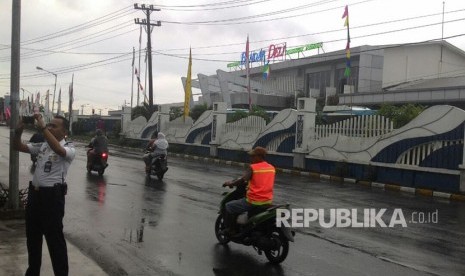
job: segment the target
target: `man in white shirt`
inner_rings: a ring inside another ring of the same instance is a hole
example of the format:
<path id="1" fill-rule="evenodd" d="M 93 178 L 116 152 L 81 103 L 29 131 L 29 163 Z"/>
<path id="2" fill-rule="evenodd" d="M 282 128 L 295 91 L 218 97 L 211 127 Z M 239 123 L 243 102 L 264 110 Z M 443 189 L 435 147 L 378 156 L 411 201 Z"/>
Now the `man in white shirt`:
<path id="1" fill-rule="evenodd" d="M 46 239 L 55 275 L 68 275 L 68 260 L 66 242 L 63 233 L 63 221 L 65 206 L 65 195 L 67 191 L 67 186 L 65 181 L 68 169 L 75 156 L 75 150 L 73 144 L 64 140 L 68 133 L 69 123 L 67 119 L 61 116 L 55 116 L 47 126 L 40 114 L 34 114 L 37 128 L 41 131 L 46 141 L 42 143 L 31 143 L 25 144 L 20 140 L 24 126 L 21 121 L 15 131 L 14 148 L 18 151 L 37 155 L 37 163 L 33 178 L 29 185 L 28 198 L 26 209 L 26 230 L 29 266 L 26 272 L 26 276 L 35 275 L 40 275 L 43 235 Z"/>

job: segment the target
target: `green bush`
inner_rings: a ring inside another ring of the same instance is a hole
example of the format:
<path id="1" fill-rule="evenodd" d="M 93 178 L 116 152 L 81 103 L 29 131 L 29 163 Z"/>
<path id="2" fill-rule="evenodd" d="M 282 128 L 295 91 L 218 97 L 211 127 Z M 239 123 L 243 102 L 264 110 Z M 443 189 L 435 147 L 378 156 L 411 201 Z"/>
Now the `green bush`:
<path id="1" fill-rule="evenodd" d="M 399 128 L 405 125 L 411 121 L 415 118 L 427 108 L 421 105 L 412 104 L 408 104 L 400 106 L 396 106 L 389 104 L 383 104 L 378 111 L 377 114 L 388 118 L 392 120 L 394 124 L 394 128 Z"/>

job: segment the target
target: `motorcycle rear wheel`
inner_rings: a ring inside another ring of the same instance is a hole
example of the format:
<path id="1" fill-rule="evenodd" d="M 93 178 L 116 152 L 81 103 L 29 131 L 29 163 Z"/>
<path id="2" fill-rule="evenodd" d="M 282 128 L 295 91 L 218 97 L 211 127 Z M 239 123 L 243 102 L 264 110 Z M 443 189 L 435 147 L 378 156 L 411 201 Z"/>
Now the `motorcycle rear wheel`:
<path id="1" fill-rule="evenodd" d="M 270 263 L 277 264 L 283 262 L 286 258 L 288 254 L 289 250 L 289 242 L 287 238 L 278 230 L 274 230 L 271 234 L 271 239 L 276 243 L 277 247 L 278 248 L 267 250 L 265 250 L 265 254 Z"/>
<path id="2" fill-rule="evenodd" d="M 224 219 L 222 215 L 223 214 L 219 214 L 216 220 L 215 225 L 215 234 L 220 244 L 225 245 L 228 243 L 229 243 L 230 239 L 223 233 L 222 232 L 225 228 Z"/>

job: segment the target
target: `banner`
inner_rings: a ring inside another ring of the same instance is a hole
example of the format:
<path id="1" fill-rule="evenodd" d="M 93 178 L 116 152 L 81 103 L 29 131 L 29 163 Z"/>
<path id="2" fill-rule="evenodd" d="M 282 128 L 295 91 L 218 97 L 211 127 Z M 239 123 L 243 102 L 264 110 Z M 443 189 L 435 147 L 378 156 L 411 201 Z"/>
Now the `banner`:
<path id="1" fill-rule="evenodd" d="M 349 16 L 348 7 L 346 4 L 345 9 L 342 18 L 345 18 L 345 21 L 344 26 L 347 27 L 347 42 L 345 52 L 346 50 L 346 68 L 344 74 L 345 77 L 348 78 L 350 77 L 351 73 L 350 51 L 350 41 L 349 22 Z"/>
<path id="2" fill-rule="evenodd" d="M 73 108 L 72 107 L 74 100 L 73 90 L 74 74 L 72 76 L 72 80 L 69 86 L 69 98 L 68 115 L 68 119 L 70 123 L 70 131 L 72 135 L 72 112 Z"/>
<path id="3" fill-rule="evenodd" d="M 192 65 L 192 61 L 191 48 L 190 50 L 188 66 L 187 76 L 185 88 L 185 92 L 184 109 L 184 116 L 183 114 L 184 121 L 187 116 L 189 116 L 190 108 L 190 101 L 192 93 L 192 85 L 191 87 L 192 82 L 191 75 Z"/>

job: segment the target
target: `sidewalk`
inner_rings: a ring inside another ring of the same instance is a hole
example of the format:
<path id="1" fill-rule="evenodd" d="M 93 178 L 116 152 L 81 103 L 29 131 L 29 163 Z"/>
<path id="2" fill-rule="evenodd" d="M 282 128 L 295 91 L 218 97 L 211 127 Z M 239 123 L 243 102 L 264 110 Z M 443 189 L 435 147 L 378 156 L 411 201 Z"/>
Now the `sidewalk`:
<path id="1" fill-rule="evenodd" d="M 25 275 L 28 262 L 25 232 L 25 225 L 24 220 L 0 220 L 0 275 L 17 276 Z M 76 247 L 67 241 L 69 265 L 69 275 L 96 276 L 107 275 L 95 262 L 86 256 Z M 54 275 L 46 243 L 44 238 L 41 275 Z"/>

